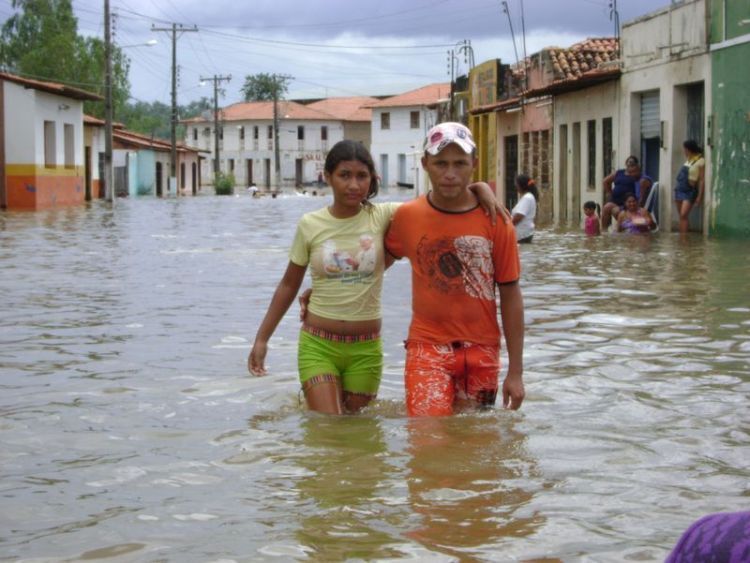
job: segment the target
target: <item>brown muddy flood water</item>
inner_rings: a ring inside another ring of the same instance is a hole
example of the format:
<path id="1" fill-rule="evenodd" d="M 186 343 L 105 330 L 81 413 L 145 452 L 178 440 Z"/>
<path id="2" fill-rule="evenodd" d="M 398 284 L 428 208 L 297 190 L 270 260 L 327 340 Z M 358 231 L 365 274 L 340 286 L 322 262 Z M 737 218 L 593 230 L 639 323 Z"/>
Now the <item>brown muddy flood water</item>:
<path id="1" fill-rule="evenodd" d="M 525 347 L 527 399 L 520 412 L 493 411 L 441 419 L 406 419 L 403 404 L 403 348 L 410 312 L 409 266 L 399 262 L 388 272 L 384 286 L 386 370 L 378 402 L 363 415 L 338 418 L 312 415 L 299 405 L 295 361 L 298 325 L 296 305 L 277 330 L 268 359 L 271 375 L 261 379 L 247 376 L 245 362 L 251 339 L 283 270 L 297 217 L 328 203 L 326 198 L 294 197 L 255 199 L 245 197 L 119 200 L 113 211 L 99 202 L 87 208 L 25 213 L 0 212 L 0 370 L 0 561 L 88 560 L 170 562 L 397 560 L 441 561 L 661 561 L 693 519 L 710 512 L 747 509 L 750 502 L 750 262 L 746 243 L 686 240 L 664 230 L 651 238 L 610 236 L 588 239 L 576 230 L 542 230 L 522 251 L 527 330 Z"/>

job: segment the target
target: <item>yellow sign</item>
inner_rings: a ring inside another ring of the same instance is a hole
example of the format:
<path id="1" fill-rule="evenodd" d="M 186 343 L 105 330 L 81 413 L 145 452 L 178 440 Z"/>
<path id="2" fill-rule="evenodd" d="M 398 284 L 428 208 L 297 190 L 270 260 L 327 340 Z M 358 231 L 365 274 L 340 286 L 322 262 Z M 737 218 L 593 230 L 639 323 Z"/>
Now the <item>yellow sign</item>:
<path id="1" fill-rule="evenodd" d="M 470 72 L 469 81 L 469 87 L 471 98 L 470 103 L 472 109 L 478 107 L 495 103 L 497 101 L 498 81 L 498 71 L 500 63 L 499 59 L 492 59 L 474 67 Z"/>

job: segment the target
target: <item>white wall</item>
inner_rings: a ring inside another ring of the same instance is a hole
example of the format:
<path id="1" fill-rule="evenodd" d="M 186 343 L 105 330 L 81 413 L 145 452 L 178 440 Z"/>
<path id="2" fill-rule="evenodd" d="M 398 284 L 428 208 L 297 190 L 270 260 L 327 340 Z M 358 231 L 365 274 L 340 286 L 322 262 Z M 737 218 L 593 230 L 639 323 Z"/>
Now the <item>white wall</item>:
<path id="1" fill-rule="evenodd" d="M 383 181 L 383 185 L 395 186 L 399 179 L 399 155 L 406 155 L 406 169 L 405 181 L 409 183 L 415 183 L 415 170 L 421 166 L 420 162 L 424 138 L 427 131 L 437 123 L 437 111 L 418 106 L 408 106 L 406 107 L 395 107 L 373 108 L 371 129 L 372 133 L 371 152 L 377 169 Z M 418 128 L 411 128 L 410 116 L 412 111 L 420 111 L 420 120 Z M 390 114 L 390 129 L 381 129 L 381 115 L 385 112 Z M 388 166 L 386 171 L 382 169 L 383 155 L 387 155 Z"/>
<path id="2" fill-rule="evenodd" d="M 42 161 L 37 160 L 35 143 L 37 142 L 37 123 L 42 123 L 39 118 L 34 115 L 36 103 L 35 96 L 35 90 L 26 89 L 19 85 L 8 81 L 4 81 L 4 106 L 3 110 L 5 122 L 4 126 L 5 132 L 5 156 L 6 164 L 44 164 L 43 139 L 43 130 L 42 134 Z"/>
<path id="3" fill-rule="evenodd" d="M 577 217 L 583 213 L 572 208 L 572 204 L 581 205 L 588 200 L 593 200 L 601 205 L 603 200 L 603 178 L 613 171 L 604 169 L 603 137 L 603 119 L 612 118 L 612 167 L 622 169 L 626 156 L 617 150 L 619 134 L 619 119 L 617 99 L 619 92 L 618 80 L 614 80 L 604 84 L 556 96 L 554 100 L 553 164 L 554 216 L 557 220 L 562 216 L 561 209 L 566 208 L 566 217 Z M 595 120 L 595 176 L 592 190 L 588 184 L 588 120 Z M 573 137 L 574 123 L 580 123 L 580 152 L 579 161 L 581 181 L 579 186 L 573 184 L 574 170 Z M 567 155 L 561 154 L 562 141 L 560 134 L 560 125 L 567 125 Z M 567 198 L 563 202 L 561 170 L 565 169 Z M 578 191 L 578 197 L 574 197 L 574 190 Z M 566 159 L 564 165 L 561 161 L 564 155 Z"/>
<path id="4" fill-rule="evenodd" d="M 65 162 L 64 124 L 71 124 L 74 128 L 75 143 L 74 150 L 74 163 L 78 166 L 83 165 L 83 109 L 80 101 L 32 89 L 27 89 L 20 85 L 4 80 L 5 154 L 6 164 L 29 164 L 44 165 L 44 121 L 54 121 L 56 138 L 56 165 L 63 166 Z"/>

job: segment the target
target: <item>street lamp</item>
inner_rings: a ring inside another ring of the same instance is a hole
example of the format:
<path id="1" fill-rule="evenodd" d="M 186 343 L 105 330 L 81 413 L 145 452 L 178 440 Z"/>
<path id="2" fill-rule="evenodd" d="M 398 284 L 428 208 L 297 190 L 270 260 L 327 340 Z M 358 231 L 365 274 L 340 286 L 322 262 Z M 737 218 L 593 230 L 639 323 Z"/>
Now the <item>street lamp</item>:
<path id="1" fill-rule="evenodd" d="M 143 47 L 148 47 L 155 46 L 159 42 L 155 39 L 151 39 L 144 43 L 133 44 L 127 45 L 118 45 L 118 47 L 122 49 L 122 48 Z"/>

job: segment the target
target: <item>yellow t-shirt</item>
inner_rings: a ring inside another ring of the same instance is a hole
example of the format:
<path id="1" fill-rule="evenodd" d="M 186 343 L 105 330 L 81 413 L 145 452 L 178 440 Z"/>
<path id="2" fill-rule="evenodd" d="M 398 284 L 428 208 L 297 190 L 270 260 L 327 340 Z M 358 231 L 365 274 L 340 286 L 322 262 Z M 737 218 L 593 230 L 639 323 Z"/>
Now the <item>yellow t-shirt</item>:
<path id="1" fill-rule="evenodd" d="M 327 207 L 304 215 L 300 220 L 289 255 L 291 261 L 300 266 L 309 266 L 313 290 L 309 305 L 310 312 L 321 317 L 339 320 L 371 320 L 381 318 L 381 295 L 384 266 L 383 240 L 398 203 L 381 203 L 365 207 L 354 217 L 342 219 L 332 216 Z"/>
<path id="2" fill-rule="evenodd" d="M 688 167 L 688 180 L 691 187 L 698 187 L 699 176 L 701 167 L 705 166 L 705 161 L 703 156 L 698 156 L 694 158 L 689 160 L 685 163 Z"/>

